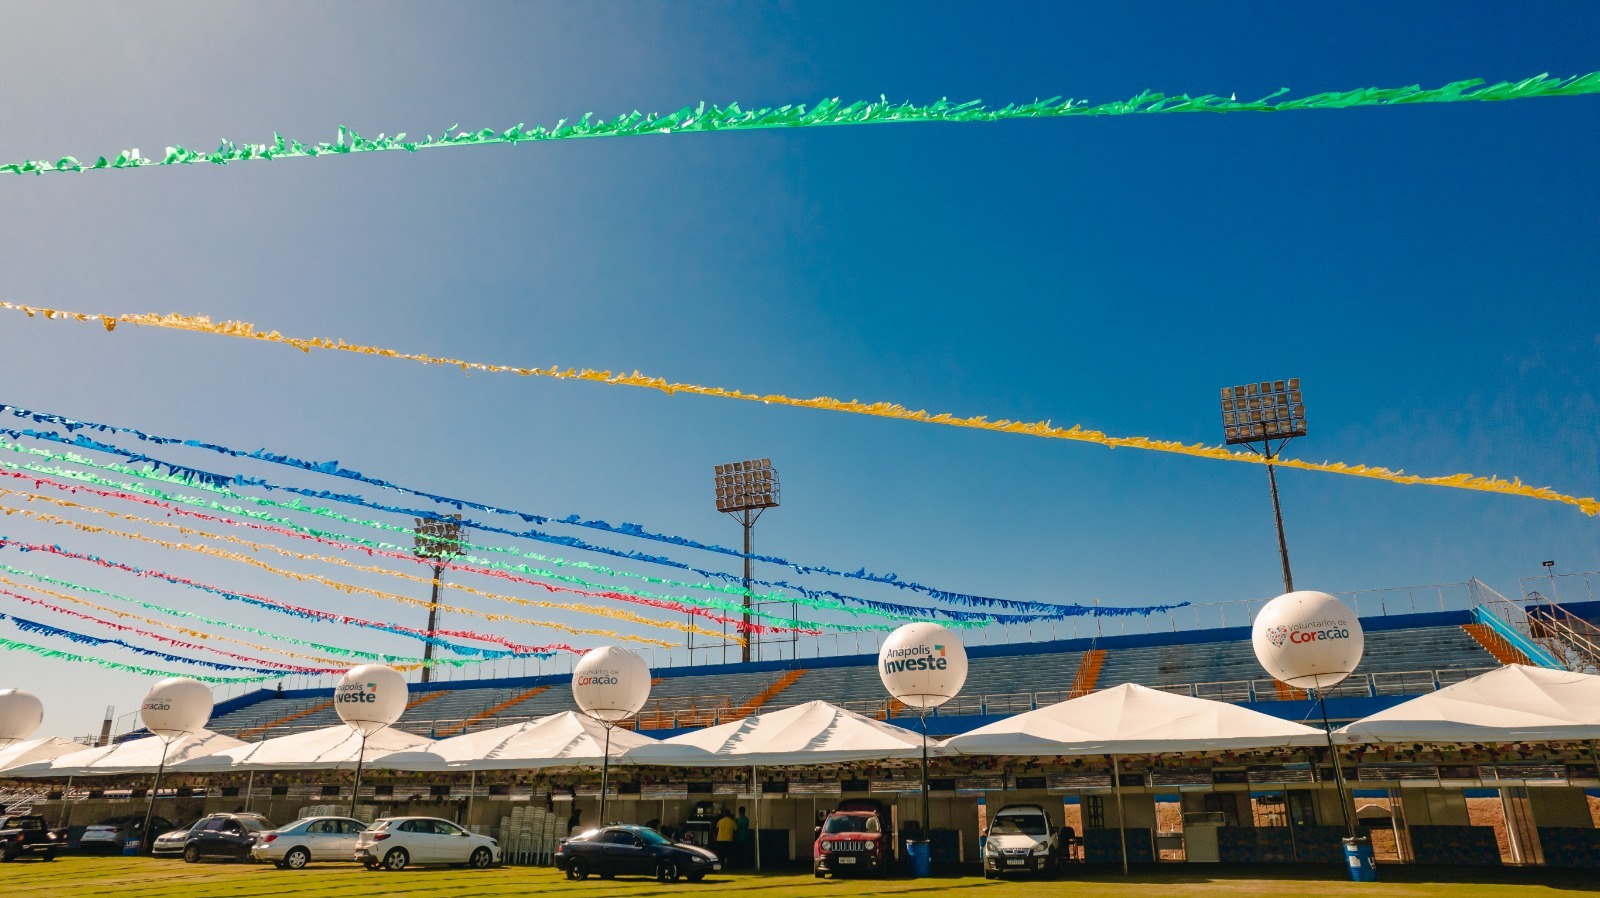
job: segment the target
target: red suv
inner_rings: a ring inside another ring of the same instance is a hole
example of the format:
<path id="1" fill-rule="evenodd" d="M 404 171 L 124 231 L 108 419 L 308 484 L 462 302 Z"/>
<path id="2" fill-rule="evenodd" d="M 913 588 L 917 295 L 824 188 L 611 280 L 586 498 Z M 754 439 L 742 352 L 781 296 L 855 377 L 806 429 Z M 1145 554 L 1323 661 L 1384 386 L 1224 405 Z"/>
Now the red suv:
<path id="1" fill-rule="evenodd" d="M 829 814 L 819 829 L 814 848 L 814 874 L 819 879 L 827 874 L 860 873 L 884 874 L 890 863 L 890 836 L 884 807 L 879 801 L 868 799 L 853 799 L 842 802 L 838 809 Z"/>

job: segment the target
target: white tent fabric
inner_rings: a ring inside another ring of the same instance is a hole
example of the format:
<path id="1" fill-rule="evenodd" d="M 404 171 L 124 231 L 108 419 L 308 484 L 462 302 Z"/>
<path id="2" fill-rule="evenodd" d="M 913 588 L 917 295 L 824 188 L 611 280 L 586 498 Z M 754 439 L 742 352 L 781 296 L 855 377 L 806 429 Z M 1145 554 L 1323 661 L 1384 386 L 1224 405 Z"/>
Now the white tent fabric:
<path id="1" fill-rule="evenodd" d="M 965 755 L 1043 756 L 1090 754 L 1145 754 L 1170 752 L 1322 745 L 1327 741 L 1323 731 L 1226 703 L 1173 694 L 1135 684 L 1122 685 L 1020 714 L 945 740 L 945 749 Z"/>
<path id="2" fill-rule="evenodd" d="M 1340 742 L 1408 742 L 1459 743 L 1588 740 L 1600 738 L 1600 676 L 1521 665 L 1507 665 L 1356 721 L 1334 732 Z"/>
<path id="3" fill-rule="evenodd" d="M 425 750 L 397 752 L 372 761 L 372 767 L 413 771 L 539 769 L 558 767 L 599 767 L 605 753 L 606 735 L 604 725 L 572 710 L 525 722 L 439 740 Z M 628 750 L 654 744 L 656 740 L 627 729 L 615 728 L 610 735 L 610 757 L 613 762 L 619 761 Z"/>
<path id="4" fill-rule="evenodd" d="M 58 777 L 155 773 L 162 759 L 163 744 L 159 737 L 149 736 L 109 746 L 91 748 L 63 755 L 50 761 L 33 763 L 6 772 L 9 777 Z M 240 740 L 207 730 L 199 730 L 173 742 L 166 750 L 166 763 L 169 767 L 187 760 L 245 745 Z"/>
<path id="5" fill-rule="evenodd" d="M 19 741 L 0 749 L 0 772 L 35 763 L 49 761 L 67 754 L 81 751 L 86 747 L 81 744 L 53 737 Z"/>
<path id="6" fill-rule="evenodd" d="M 673 737 L 652 746 L 629 751 L 624 759 L 633 763 L 672 766 L 792 766 L 921 757 L 922 734 L 860 715 L 822 701 L 812 702 Z"/>
<path id="7" fill-rule="evenodd" d="M 175 773 L 192 773 L 255 770 L 316 770 L 355 769 L 358 755 L 363 755 L 364 764 L 370 765 L 377 759 L 398 751 L 425 750 L 435 740 L 388 727 L 368 737 L 363 754 L 361 735 L 346 724 L 332 726 L 246 744 L 223 751 L 188 760 L 172 768 Z"/>

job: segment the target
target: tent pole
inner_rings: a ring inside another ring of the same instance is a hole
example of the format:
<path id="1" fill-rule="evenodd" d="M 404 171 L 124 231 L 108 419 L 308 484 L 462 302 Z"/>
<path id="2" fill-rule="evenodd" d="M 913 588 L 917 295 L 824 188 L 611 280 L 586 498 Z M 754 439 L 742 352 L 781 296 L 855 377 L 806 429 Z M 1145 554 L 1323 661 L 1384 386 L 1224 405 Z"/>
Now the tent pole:
<path id="1" fill-rule="evenodd" d="M 361 746 L 356 767 L 349 816 L 355 818 L 363 768 L 366 742 L 367 737 L 364 730 L 361 734 Z"/>
<path id="2" fill-rule="evenodd" d="M 471 770 L 471 775 L 466 813 L 467 828 L 470 829 L 476 789 L 476 770 Z"/>
<path id="3" fill-rule="evenodd" d="M 928 708 L 922 708 L 919 716 L 922 732 L 921 784 L 922 816 L 920 838 L 925 842 L 929 843 L 931 853 L 931 829 L 928 766 L 928 736 L 926 720 Z"/>
<path id="4" fill-rule="evenodd" d="M 164 738 L 160 763 L 153 784 L 143 828 L 141 829 L 139 854 L 144 855 L 149 854 L 153 846 L 153 841 L 149 835 L 149 830 L 152 824 L 154 807 L 164 769 L 166 755 L 171 743 Z"/>
<path id="5" fill-rule="evenodd" d="M 603 828 L 606 824 L 605 816 L 608 786 L 609 756 L 609 745 L 611 729 L 611 725 L 606 725 L 604 747 L 602 759 L 602 778 L 600 786 L 599 809 L 599 820 L 597 825 Z"/>
<path id="6" fill-rule="evenodd" d="M 754 838 L 754 860 L 756 872 L 760 872 L 761 868 L 760 839 L 761 815 L 761 792 L 756 765 L 752 765 L 752 789 L 756 814 Z"/>
<path id="7" fill-rule="evenodd" d="M 71 812 L 70 800 L 73 779 L 70 775 L 67 780 L 66 786 L 62 794 L 62 802 L 63 806 L 58 827 L 63 829 L 68 828 Z"/>
<path id="8" fill-rule="evenodd" d="M 1118 824 L 1122 863 L 1123 875 L 1129 874 L 1129 868 L 1124 811 L 1121 783 L 1119 756 L 1113 753 L 1112 757 L 1113 765 L 1112 775 L 1118 813 Z"/>
<path id="9" fill-rule="evenodd" d="M 245 798 L 244 807 L 246 812 L 250 812 L 253 795 L 253 790 L 254 772 L 253 768 L 249 773 Z"/>

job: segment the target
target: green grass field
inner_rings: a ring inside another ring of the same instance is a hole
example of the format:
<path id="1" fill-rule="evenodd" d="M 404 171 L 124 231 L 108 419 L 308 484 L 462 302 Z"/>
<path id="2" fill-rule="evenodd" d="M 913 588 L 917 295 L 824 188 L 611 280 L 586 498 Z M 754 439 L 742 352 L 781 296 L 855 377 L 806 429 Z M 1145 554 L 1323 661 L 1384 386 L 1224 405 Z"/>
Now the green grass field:
<path id="1" fill-rule="evenodd" d="M 127 858 L 63 858 L 51 863 L 20 861 L 0 867 L 0 894 L 78 898 L 245 898 L 250 895 L 283 898 L 386 898 L 416 895 L 468 898 L 522 895 L 661 898 L 670 895 L 726 896 L 757 888 L 764 898 L 818 898 L 852 896 L 964 894 L 989 898 L 1172 898 L 1176 895 L 1289 898 L 1360 895 L 1364 898 L 1532 898 L 1549 895 L 1600 895 L 1600 878 L 1593 871 L 1572 873 L 1538 870 L 1471 870 L 1380 867 L 1380 884 L 1355 884 L 1339 878 L 1339 869 L 1202 868 L 1138 871 L 1126 878 L 1116 871 L 1077 872 L 1053 881 L 987 881 L 977 876 L 874 880 L 818 880 L 809 875 L 727 875 L 696 884 L 661 885 L 650 879 L 630 878 L 569 883 L 550 868 L 505 868 L 486 871 L 415 869 L 396 874 L 364 871 L 353 865 L 318 865 L 296 873 L 252 864 L 185 864 L 180 861 Z"/>

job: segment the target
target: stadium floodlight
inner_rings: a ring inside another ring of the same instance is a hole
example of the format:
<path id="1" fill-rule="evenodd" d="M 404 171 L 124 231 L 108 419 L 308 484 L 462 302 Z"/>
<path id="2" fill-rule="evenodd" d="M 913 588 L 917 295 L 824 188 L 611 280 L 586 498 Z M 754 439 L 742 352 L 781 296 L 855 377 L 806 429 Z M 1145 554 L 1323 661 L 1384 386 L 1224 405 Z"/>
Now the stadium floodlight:
<path id="1" fill-rule="evenodd" d="M 1266 461 L 1280 552 L 1285 592 L 1294 591 L 1276 483 L 1273 461 L 1291 439 L 1308 434 L 1299 377 L 1285 380 L 1263 381 L 1221 389 L 1221 412 L 1226 445 L 1244 445 L 1261 454 Z"/>
<path id="2" fill-rule="evenodd" d="M 779 475 L 768 457 L 714 466 L 715 501 L 717 510 L 731 516 L 742 524 L 744 539 L 744 568 L 743 572 L 745 637 L 742 647 L 742 661 L 752 661 L 750 630 L 752 600 L 751 595 L 751 566 L 750 557 L 754 524 L 765 509 L 779 507 L 781 495 Z M 727 641 L 723 640 L 725 662 Z M 692 660 L 692 640 L 689 645 Z"/>
<path id="3" fill-rule="evenodd" d="M 425 643 L 421 682 L 426 683 L 431 681 L 431 666 L 435 645 L 430 635 L 436 628 L 442 571 L 449 562 L 462 554 L 461 525 L 461 515 L 434 519 L 414 518 L 414 553 L 417 557 L 431 561 L 433 569 L 432 592 L 429 606 L 428 627 L 430 639 Z"/>

